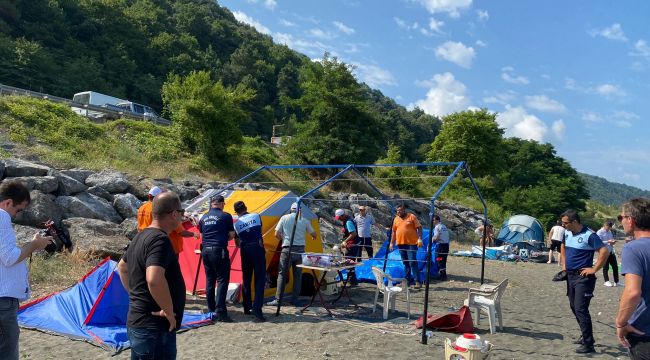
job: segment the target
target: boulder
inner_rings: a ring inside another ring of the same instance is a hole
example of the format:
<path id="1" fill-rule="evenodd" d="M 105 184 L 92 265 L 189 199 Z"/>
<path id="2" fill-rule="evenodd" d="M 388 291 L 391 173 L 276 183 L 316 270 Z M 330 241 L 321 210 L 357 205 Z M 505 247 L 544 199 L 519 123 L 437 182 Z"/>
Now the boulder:
<path id="1" fill-rule="evenodd" d="M 114 199 L 114 196 L 103 188 L 98 186 L 94 186 L 87 189 L 87 192 L 93 195 L 97 196 L 106 200 L 112 203 Z"/>
<path id="2" fill-rule="evenodd" d="M 87 190 L 88 186 L 72 177 L 59 173 L 61 174 L 56 175 L 58 182 L 58 195 L 60 196 L 73 195 Z"/>
<path id="3" fill-rule="evenodd" d="M 96 173 L 94 171 L 83 169 L 71 169 L 67 170 L 61 170 L 60 173 L 67 176 L 72 178 L 82 183 L 85 183 L 87 178 L 91 175 Z"/>
<path id="4" fill-rule="evenodd" d="M 120 216 L 107 200 L 104 199 L 86 192 L 82 192 L 74 196 L 61 196 L 56 199 L 56 203 L 64 209 L 64 213 L 66 218 L 78 217 L 82 217 L 114 222 L 115 223 L 121 223 L 122 219 Z"/>
<path id="5" fill-rule="evenodd" d="M 14 223 L 13 225 L 13 229 L 15 233 L 16 237 L 17 247 L 21 247 L 30 242 L 31 242 L 34 236 L 37 232 L 41 230 L 40 228 L 32 227 Z"/>
<path id="6" fill-rule="evenodd" d="M 56 223 L 60 223 L 64 213 L 60 206 L 54 201 L 54 197 L 43 193 L 37 190 L 30 191 L 31 201 L 28 207 L 17 215 L 14 221 L 19 224 L 35 227 L 43 227 L 43 223 L 48 220 L 52 220 Z"/>
<path id="7" fill-rule="evenodd" d="M 138 225 L 136 217 L 132 217 L 125 219 L 120 225 L 121 231 L 122 229 L 122 234 L 128 238 L 130 240 L 132 240 L 138 232 L 137 229 L 137 225 Z"/>
<path id="8" fill-rule="evenodd" d="M 184 201 L 193 199 L 199 195 L 198 191 L 194 188 L 182 185 L 178 185 L 172 184 L 162 188 L 166 188 L 167 190 L 175 192 L 179 197 L 182 203 Z"/>
<path id="9" fill-rule="evenodd" d="M 58 187 L 58 181 L 56 177 L 50 176 L 26 176 L 22 177 L 18 177 L 8 178 L 5 180 L 14 180 L 19 181 L 25 184 L 29 190 L 38 190 L 44 193 L 51 193 L 57 191 Z"/>
<path id="10" fill-rule="evenodd" d="M 135 195 L 128 193 L 126 194 L 115 194 L 113 202 L 113 206 L 122 217 L 123 218 L 128 218 L 137 216 L 137 211 L 141 204 L 141 201 L 137 199 Z"/>
<path id="11" fill-rule="evenodd" d="M 129 184 L 126 178 L 122 173 L 117 172 L 101 171 L 103 172 L 92 174 L 86 178 L 85 184 L 89 186 L 98 186 L 102 188 L 111 193 L 123 193 L 128 188 Z"/>
<path id="12" fill-rule="evenodd" d="M 47 174 L 50 169 L 49 167 L 20 159 L 12 158 L 4 161 L 4 176 L 9 177 L 20 177 L 39 176 L 43 176 Z"/>
<path id="13" fill-rule="evenodd" d="M 120 258 L 124 251 L 130 240 L 124 235 L 120 225 L 110 222 L 93 219 L 75 217 L 63 220 L 63 223 L 69 231 L 71 239 L 77 251 L 86 252 L 101 257 L 109 256 L 115 259 Z"/>
<path id="14" fill-rule="evenodd" d="M 325 243 L 333 245 L 339 244 L 341 241 L 340 230 L 339 232 L 338 226 L 321 218 L 319 221 L 320 233 L 322 241 L 325 245 Z"/>

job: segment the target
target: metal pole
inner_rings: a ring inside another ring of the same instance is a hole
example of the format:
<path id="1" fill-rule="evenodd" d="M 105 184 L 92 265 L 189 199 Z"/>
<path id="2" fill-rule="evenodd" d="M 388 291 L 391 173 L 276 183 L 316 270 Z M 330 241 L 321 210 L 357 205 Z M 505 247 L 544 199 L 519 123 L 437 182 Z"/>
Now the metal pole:
<path id="1" fill-rule="evenodd" d="M 430 278 L 431 258 L 432 244 L 433 224 L 434 212 L 435 210 L 434 201 L 431 201 L 431 207 L 430 216 L 428 241 L 426 259 L 425 289 L 422 330 L 421 339 L 421 344 L 427 344 L 427 337 L 426 333 L 427 329 L 428 305 L 429 298 Z"/>
<path id="2" fill-rule="evenodd" d="M 297 202 L 298 206 L 294 221 L 290 238 L 288 257 L 287 261 L 285 261 L 284 266 L 281 270 L 282 270 L 281 274 L 286 274 L 286 278 L 289 279 L 288 269 L 291 261 L 292 252 L 292 248 L 295 236 L 297 225 L 298 220 L 301 213 L 301 198 L 298 198 Z M 281 305 L 284 293 L 284 287 L 287 285 L 288 281 L 285 284 L 283 280 L 283 285 L 280 290 L 280 294 L 276 310 L 276 316 L 279 316 L 280 314 Z M 281 261 L 283 254 L 281 249 L 280 260 Z M 293 280 L 296 281 L 295 277 Z"/>

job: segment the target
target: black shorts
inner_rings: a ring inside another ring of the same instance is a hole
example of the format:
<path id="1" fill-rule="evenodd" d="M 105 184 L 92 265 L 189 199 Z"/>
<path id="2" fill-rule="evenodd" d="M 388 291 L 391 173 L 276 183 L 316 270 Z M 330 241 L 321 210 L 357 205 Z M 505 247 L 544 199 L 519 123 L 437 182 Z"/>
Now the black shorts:
<path id="1" fill-rule="evenodd" d="M 555 250 L 559 252 L 560 252 L 561 248 L 562 241 L 554 240 L 552 240 L 551 243 L 550 250 Z"/>

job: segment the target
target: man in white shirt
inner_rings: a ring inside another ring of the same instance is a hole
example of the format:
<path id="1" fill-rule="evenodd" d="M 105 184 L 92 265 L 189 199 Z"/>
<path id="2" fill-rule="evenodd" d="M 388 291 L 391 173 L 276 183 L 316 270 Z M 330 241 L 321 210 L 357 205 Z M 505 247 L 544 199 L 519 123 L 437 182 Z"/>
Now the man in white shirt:
<path id="1" fill-rule="evenodd" d="M 619 278 L 618 270 L 618 266 L 616 256 L 614 252 L 614 246 L 616 242 L 613 237 L 611 230 L 613 223 L 609 221 L 604 223 L 602 227 L 597 232 L 597 234 L 601 239 L 607 248 L 609 252 L 609 256 L 603 267 L 603 277 L 605 281 L 604 286 L 610 287 L 614 287 L 618 286 Z M 612 266 L 613 278 L 614 282 L 613 283 L 609 281 L 608 271 L 610 265 Z"/>
<path id="2" fill-rule="evenodd" d="M 447 280 L 446 264 L 449 251 L 449 245 L 450 241 L 449 234 L 447 227 L 442 223 L 440 217 L 436 214 L 433 219 L 434 228 L 433 233 L 432 241 L 437 244 L 435 257 L 437 262 L 438 268 L 440 275 L 439 280 L 443 281 Z"/>
<path id="3" fill-rule="evenodd" d="M 372 226 L 375 222 L 375 221 L 372 215 L 367 213 L 367 207 L 362 205 L 363 206 L 359 206 L 359 214 L 356 215 L 354 221 L 356 223 L 358 235 L 358 240 L 357 245 L 359 248 L 357 255 L 359 255 L 360 260 L 364 248 L 369 258 L 373 258 L 372 233 Z"/>
<path id="4" fill-rule="evenodd" d="M 31 200 L 29 191 L 25 185 L 17 181 L 5 181 L 0 186 L 0 357 L 4 359 L 17 360 L 19 356 L 19 330 L 17 320 L 17 313 L 19 302 L 28 299 L 30 295 L 30 290 L 27 267 L 24 260 L 35 251 L 43 249 L 51 242 L 52 237 L 35 234 L 33 240 L 20 248 L 16 246 L 16 236 L 11 224 L 13 218 L 27 207 Z"/>
<path id="5" fill-rule="evenodd" d="M 549 247 L 549 256 L 548 254 L 549 259 L 547 262 L 549 264 L 553 262 L 553 250 L 557 251 L 558 257 L 558 263 L 561 267 L 562 260 L 561 249 L 561 245 L 564 238 L 565 230 L 560 220 L 557 220 L 556 225 L 552 227 L 549 232 L 548 237 L 550 242 Z"/>

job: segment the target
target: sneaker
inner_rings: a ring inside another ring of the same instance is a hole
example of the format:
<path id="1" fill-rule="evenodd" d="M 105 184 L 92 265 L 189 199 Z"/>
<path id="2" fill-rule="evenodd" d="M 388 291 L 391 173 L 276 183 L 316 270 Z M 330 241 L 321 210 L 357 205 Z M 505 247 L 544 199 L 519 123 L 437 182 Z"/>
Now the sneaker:
<path id="1" fill-rule="evenodd" d="M 594 347 L 593 345 L 589 345 L 583 344 L 574 351 L 579 354 L 583 354 L 594 353 L 595 351 Z"/>
<path id="2" fill-rule="evenodd" d="M 254 314 L 253 320 L 251 320 L 255 323 L 259 323 L 266 322 L 266 318 L 261 314 Z"/>
<path id="3" fill-rule="evenodd" d="M 267 306 L 277 306 L 279 302 L 278 299 L 275 299 L 271 301 L 266 303 Z"/>
<path id="4" fill-rule="evenodd" d="M 614 284 L 611 286 L 616 287 L 622 286 L 620 284 L 615 282 L 616 283 L 612 283 Z"/>
<path id="5" fill-rule="evenodd" d="M 614 285 L 609 281 L 606 281 L 604 284 L 604 286 L 609 287 L 616 286 Z"/>
<path id="6" fill-rule="evenodd" d="M 215 321 L 225 323 L 234 323 L 234 320 L 228 316 L 226 315 L 218 315 L 215 320 Z"/>
<path id="7" fill-rule="evenodd" d="M 573 341 L 573 344 L 580 345 L 584 344 L 583 343 L 583 339 L 581 335 L 578 339 Z"/>
<path id="8" fill-rule="evenodd" d="M 247 309 L 248 310 L 244 310 L 244 315 L 250 315 L 252 314 L 251 310 Z"/>

